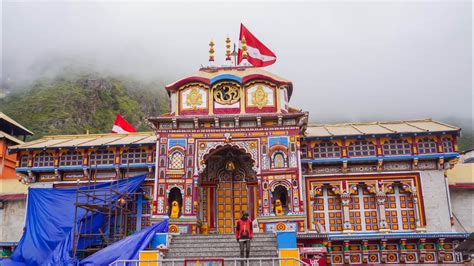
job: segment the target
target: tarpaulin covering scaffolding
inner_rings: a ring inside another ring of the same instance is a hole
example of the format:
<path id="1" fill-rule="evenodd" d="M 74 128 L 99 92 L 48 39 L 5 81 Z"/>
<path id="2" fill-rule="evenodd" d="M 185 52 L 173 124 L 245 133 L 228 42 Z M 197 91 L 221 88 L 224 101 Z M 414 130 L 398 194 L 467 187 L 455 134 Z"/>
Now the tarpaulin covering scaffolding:
<path id="1" fill-rule="evenodd" d="M 81 209 L 77 210 L 75 206 L 77 202 L 76 194 L 77 190 L 91 190 L 91 185 L 71 188 L 30 188 L 28 194 L 28 199 L 26 219 L 24 233 L 17 247 L 9 260 L 2 261 L 0 265 L 72 265 L 76 263 L 75 259 L 71 255 L 73 243 L 73 225 L 78 226 L 80 220 L 88 219 L 85 215 L 85 211 Z M 110 182 L 93 185 L 93 189 L 106 189 L 110 187 L 119 192 L 118 194 L 112 194 L 112 197 L 119 197 L 120 193 L 130 193 L 136 191 L 145 179 L 146 175 L 144 174 L 133 177 Z M 92 226 L 97 228 L 99 223 L 104 220 L 96 217 Z M 107 199 L 110 200 L 117 200 L 117 198 Z"/>
<path id="2" fill-rule="evenodd" d="M 147 247 L 156 233 L 163 233 L 168 232 L 168 220 L 165 220 L 160 223 L 154 225 L 137 233 L 119 241 L 97 252 L 81 261 L 80 264 L 82 266 L 87 266 L 108 265 L 113 262 L 117 260 L 127 260 L 138 259 L 139 251 L 140 251 Z"/>

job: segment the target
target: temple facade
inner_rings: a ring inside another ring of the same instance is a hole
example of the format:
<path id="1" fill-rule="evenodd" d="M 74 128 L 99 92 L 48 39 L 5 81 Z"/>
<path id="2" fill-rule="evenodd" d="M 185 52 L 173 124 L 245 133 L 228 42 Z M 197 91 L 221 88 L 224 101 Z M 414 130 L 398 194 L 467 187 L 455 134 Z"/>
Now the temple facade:
<path id="1" fill-rule="evenodd" d="M 91 181 L 109 181 L 144 173 L 149 174 L 142 187 L 143 197 L 137 198 L 137 212 L 129 218 L 130 227 L 138 230 L 152 222 L 170 218 L 170 232 L 185 234 L 229 234 L 243 211 L 248 211 L 260 232 L 296 231 L 299 247 L 324 247 L 326 262 L 332 264 L 388 263 L 453 263 L 461 261 L 453 247 L 467 235 L 454 230 L 448 183 L 444 173 L 459 155 L 456 140 L 460 132 L 459 128 L 428 119 L 422 120 L 347 124 L 316 125 L 308 124 L 308 113 L 288 106 L 294 89 L 290 81 L 259 68 L 239 67 L 208 67 L 166 86 L 170 99 L 170 113 L 148 119 L 154 130 L 149 133 L 52 136 L 16 146 L 10 150 L 18 155 L 17 173 L 22 181 L 33 186 L 70 186 Z"/>

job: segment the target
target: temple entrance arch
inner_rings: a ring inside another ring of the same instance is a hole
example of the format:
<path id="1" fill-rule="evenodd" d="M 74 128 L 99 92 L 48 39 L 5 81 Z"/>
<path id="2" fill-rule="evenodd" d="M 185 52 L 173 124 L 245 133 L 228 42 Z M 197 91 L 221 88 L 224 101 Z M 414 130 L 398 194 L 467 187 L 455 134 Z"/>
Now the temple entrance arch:
<path id="1" fill-rule="evenodd" d="M 248 211 L 252 220 L 256 215 L 256 190 L 257 180 L 254 168 L 255 163 L 250 154 L 244 149 L 230 145 L 224 145 L 210 151 L 204 157 L 204 163 L 205 167 L 200 175 L 199 182 L 201 203 L 199 217 L 202 222 L 208 225 L 210 230 L 221 234 L 228 234 L 232 233 L 236 222 L 240 217 L 243 211 Z"/>

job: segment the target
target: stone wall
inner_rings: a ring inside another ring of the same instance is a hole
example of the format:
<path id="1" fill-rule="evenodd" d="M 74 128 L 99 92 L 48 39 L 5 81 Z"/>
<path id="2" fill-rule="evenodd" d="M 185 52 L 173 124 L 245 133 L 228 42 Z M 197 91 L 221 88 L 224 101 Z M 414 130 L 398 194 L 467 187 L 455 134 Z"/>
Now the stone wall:
<path id="1" fill-rule="evenodd" d="M 449 210 L 448 203 L 448 199 L 443 171 L 439 170 L 433 170 L 431 171 L 421 171 L 420 174 L 422 185 L 423 198 L 426 221 L 426 228 L 428 232 L 451 232 L 452 230 Z"/>
<path id="2" fill-rule="evenodd" d="M 455 228 L 457 232 L 465 232 L 465 230 L 469 232 L 474 232 L 474 189 L 456 188 L 452 188 L 450 191 L 453 213 L 457 219 L 455 219 Z"/>
<path id="3" fill-rule="evenodd" d="M 0 242 L 18 242 L 23 234 L 23 230 L 25 218 L 26 208 L 26 198 L 21 200 L 17 200 L 5 201 L 2 209 L 0 209 Z"/>

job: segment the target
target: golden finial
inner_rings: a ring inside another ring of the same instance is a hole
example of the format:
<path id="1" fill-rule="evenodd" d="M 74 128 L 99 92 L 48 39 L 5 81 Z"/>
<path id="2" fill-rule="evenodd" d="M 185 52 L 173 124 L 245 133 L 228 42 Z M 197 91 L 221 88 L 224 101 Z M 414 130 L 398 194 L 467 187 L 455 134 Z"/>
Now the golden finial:
<path id="1" fill-rule="evenodd" d="M 247 46 L 246 41 L 244 36 L 242 36 L 241 44 L 242 48 L 241 46 L 242 52 L 242 58 L 245 59 L 247 58 Z"/>
<path id="2" fill-rule="evenodd" d="M 211 40 L 209 44 L 209 61 L 212 62 L 214 61 L 214 45 L 215 45 L 212 39 Z"/>
<path id="3" fill-rule="evenodd" d="M 229 37 L 230 36 L 227 36 L 226 41 L 226 60 L 230 61 L 231 59 L 231 41 Z"/>

